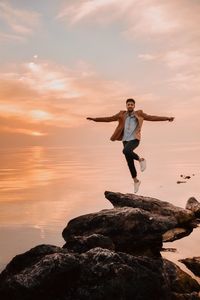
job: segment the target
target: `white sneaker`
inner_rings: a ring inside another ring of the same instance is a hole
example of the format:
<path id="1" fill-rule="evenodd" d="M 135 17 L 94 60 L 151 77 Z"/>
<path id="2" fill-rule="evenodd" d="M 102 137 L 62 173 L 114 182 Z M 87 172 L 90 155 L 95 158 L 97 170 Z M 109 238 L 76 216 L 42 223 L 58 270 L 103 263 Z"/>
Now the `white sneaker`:
<path id="1" fill-rule="evenodd" d="M 140 161 L 139 162 L 141 171 L 143 172 L 146 168 L 146 160 L 144 159 Z"/>
<path id="2" fill-rule="evenodd" d="M 136 181 L 138 182 L 134 182 L 134 193 L 137 193 L 139 189 L 139 187 L 141 183 L 141 181 Z"/>

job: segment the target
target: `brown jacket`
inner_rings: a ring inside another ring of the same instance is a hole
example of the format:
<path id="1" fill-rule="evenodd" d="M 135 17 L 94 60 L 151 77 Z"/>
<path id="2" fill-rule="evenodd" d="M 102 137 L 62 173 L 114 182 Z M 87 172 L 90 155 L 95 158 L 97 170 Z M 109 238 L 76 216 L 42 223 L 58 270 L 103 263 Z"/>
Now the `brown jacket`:
<path id="1" fill-rule="evenodd" d="M 121 111 L 115 115 L 108 117 L 103 117 L 93 118 L 94 121 L 99 122 L 107 122 L 118 121 L 119 123 L 110 139 L 111 141 L 115 141 L 116 140 L 121 141 L 123 136 L 124 129 L 126 116 L 127 111 Z M 136 139 L 141 139 L 141 130 L 143 122 L 143 120 L 152 121 L 166 121 L 170 119 L 167 117 L 154 116 L 146 114 L 141 110 L 137 110 L 139 111 L 135 111 L 135 117 L 137 118 L 138 122 L 138 124 L 135 130 L 135 135 Z"/>

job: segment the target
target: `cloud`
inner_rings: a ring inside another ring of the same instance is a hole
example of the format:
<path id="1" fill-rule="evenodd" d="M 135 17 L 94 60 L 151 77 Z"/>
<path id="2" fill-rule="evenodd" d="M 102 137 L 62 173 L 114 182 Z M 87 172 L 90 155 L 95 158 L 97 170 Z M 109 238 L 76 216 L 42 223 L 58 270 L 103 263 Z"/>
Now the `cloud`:
<path id="1" fill-rule="evenodd" d="M 144 61 L 153 61 L 159 58 L 160 56 L 153 55 L 148 53 L 144 53 L 146 54 L 140 54 L 138 55 L 139 59 L 143 60 Z"/>
<path id="2" fill-rule="evenodd" d="M 200 49 L 200 30 L 199 23 L 200 3 L 197 1 L 188 2 L 187 0 L 168 1 L 152 0 L 145 0 L 141 1 L 135 0 L 129 0 L 125 1 L 121 0 L 110 1 L 86 0 L 85 1 L 77 0 L 70 4 L 66 4 L 58 14 L 57 18 L 75 26 L 86 23 L 90 24 L 108 26 L 112 23 L 116 24 L 117 28 L 121 28 L 121 37 L 127 38 L 130 43 L 134 42 L 135 52 L 139 49 L 146 48 L 146 52 L 137 54 L 138 59 L 151 64 L 159 65 L 159 70 L 166 67 L 167 73 L 161 78 L 159 72 L 159 78 L 157 78 L 157 82 L 165 80 L 172 87 L 176 83 L 180 88 L 188 86 L 188 90 L 192 90 L 193 86 L 188 84 L 187 80 L 191 80 L 194 85 L 194 90 L 198 90 L 197 81 L 200 64 L 199 47 Z M 187 74 L 190 69 L 190 75 Z"/>
<path id="3" fill-rule="evenodd" d="M 194 67 L 200 64 L 200 57 L 199 52 L 198 52 L 194 49 L 187 48 L 185 49 L 179 49 L 167 51 L 162 53 L 154 54 L 148 53 L 140 54 L 139 53 L 138 58 L 144 61 L 151 61 L 164 63 L 166 66 L 172 69 L 178 69 L 184 67 L 184 68 L 189 67 L 191 68 L 191 66 Z"/>
<path id="4" fill-rule="evenodd" d="M 125 24 L 126 28 L 123 33 L 128 36 L 157 35 L 167 34 L 176 30 L 181 26 L 179 18 L 174 18 L 174 14 L 170 9 L 170 5 L 174 7 L 172 0 L 168 1 L 168 5 L 156 0 L 146 0 L 142 1 L 132 0 L 101 0 L 103 1 L 94 0 L 92 1 L 77 1 L 73 4 L 68 4 L 57 14 L 57 19 L 66 20 L 72 24 L 76 24 L 81 22 L 90 20 L 96 23 L 106 24 L 117 20 Z"/>
<path id="5" fill-rule="evenodd" d="M 168 80 L 169 85 L 173 86 L 172 87 L 188 93 L 190 96 L 190 101 L 193 96 L 199 94 L 200 92 L 200 87 L 199 83 L 200 81 L 200 77 L 199 73 L 197 74 L 189 72 L 179 72 L 169 79 Z M 198 107 L 197 108 L 198 110 Z"/>
<path id="6" fill-rule="evenodd" d="M 36 131 L 30 129 L 20 128 L 14 128 L 7 126 L 1 126 L 0 131 L 1 132 L 13 133 L 15 134 L 17 133 L 25 135 L 36 136 L 42 136 L 46 135 L 46 134 L 42 132 Z"/>
<path id="7" fill-rule="evenodd" d="M 34 33 L 35 29 L 37 28 L 40 23 L 40 15 L 38 12 L 19 9 L 12 6 L 11 5 L 11 4 L 6 1 L 0 1 L 0 18 L 4 23 L 4 29 L 5 30 L 0 33 L 0 39 L 5 41 L 10 40 L 22 41 L 26 38 L 25 37 L 30 35 Z"/>
<path id="8" fill-rule="evenodd" d="M 10 41 L 14 41 L 21 42 L 25 41 L 25 38 L 21 36 L 13 34 L 9 34 L 1 32 L 0 33 L 0 41 L 6 41 L 4 42 Z"/>
<path id="9" fill-rule="evenodd" d="M 200 36 L 200 30 L 197 25 L 199 21 L 200 3 L 197 1 L 189 2 L 186 0 L 179 0 L 175 1 L 171 0 L 167 1 L 153 0 L 145 0 L 141 1 L 135 0 L 91 0 L 80 0 L 72 2 L 74 4 L 65 4 L 57 15 L 57 19 L 65 21 L 69 24 L 74 25 L 85 22 L 91 23 L 91 22 L 100 24 L 104 26 L 114 22 L 118 22 L 118 25 L 121 24 L 121 33 L 128 39 L 160 38 L 163 40 L 167 37 L 169 38 L 176 37 L 182 43 L 188 39 L 193 40 Z M 177 43 L 174 38 L 174 43 Z"/>
<path id="10" fill-rule="evenodd" d="M 159 64 L 161 68 L 166 67 L 170 71 L 168 77 L 164 80 L 170 87 L 186 91 L 193 95 L 200 92 L 200 84 L 199 86 L 200 78 L 199 73 L 200 61 L 200 57 L 199 52 L 196 48 L 192 48 L 186 47 L 186 49 L 173 50 L 161 53 L 156 54 L 152 54 L 148 53 L 138 55 L 139 59 L 145 62 L 154 64 L 154 66 Z"/>
<path id="11" fill-rule="evenodd" d="M 176 32 L 180 27 L 179 20 L 172 18 L 170 14 L 164 5 L 158 4 L 154 1 L 145 1 L 141 3 L 143 4 L 139 4 L 137 8 L 137 14 L 135 9 L 133 12 L 128 14 L 129 21 L 127 30 L 124 31 L 124 35 L 129 38 L 133 38 L 135 37 L 139 38 L 149 36 L 157 37 L 158 36 L 171 34 Z"/>
<path id="12" fill-rule="evenodd" d="M 92 19 L 94 22 L 98 22 L 102 24 L 109 23 L 117 19 L 121 18 L 121 17 L 135 1 L 131 0 L 121 1 L 123 0 L 100 0 L 102 1 L 94 0 L 89 0 L 87 1 L 77 1 L 72 4 L 68 4 L 63 7 L 57 15 L 56 19 L 64 20 L 68 20 L 72 24 L 76 24 L 86 20 Z"/>
<path id="13" fill-rule="evenodd" d="M 91 114 L 95 114 L 98 106 L 98 114 L 104 113 L 107 109 L 111 110 L 115 113 L 117 100 L 119 105 L 123 96 L 124 99 L 124 94 L 129 94 L 132 89 L 125 84 L 114 81 L 104 80 L 86 63 L 80 62 L 72 69 L 50 62 L 37 60 L 37 62 L 32 62 L 10 66 L 10 68 L 0 72 L 0 105 L 1 131 L 8 132 L 19 133 L 36 136 L 47 134 L 51 135 L 56 130 L 63 129 L 78 128 L 86 123 L 86 117 Z"/>

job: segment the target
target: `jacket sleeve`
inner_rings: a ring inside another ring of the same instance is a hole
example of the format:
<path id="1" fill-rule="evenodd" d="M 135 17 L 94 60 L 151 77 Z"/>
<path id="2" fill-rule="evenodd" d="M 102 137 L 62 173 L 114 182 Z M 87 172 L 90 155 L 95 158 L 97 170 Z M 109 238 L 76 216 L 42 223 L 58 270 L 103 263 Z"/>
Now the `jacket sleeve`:
<path id="1" fill-rule="evenodd" d="M 144 119 L 144 120 L 151 121 L 168 121 L 169 119 L 169 117 L 160 116 L 156 116 L 150 115 L 147 114 L 142 111 L 142 112 L 141 114 Z"/>
<path id="2" fill-rule="evenodd" d="M 92 119 L 96 122 L 107 122 L 118 121 L 120 112 L 112 116 L 108 117 L 100 117 L 94 118 Z"/>

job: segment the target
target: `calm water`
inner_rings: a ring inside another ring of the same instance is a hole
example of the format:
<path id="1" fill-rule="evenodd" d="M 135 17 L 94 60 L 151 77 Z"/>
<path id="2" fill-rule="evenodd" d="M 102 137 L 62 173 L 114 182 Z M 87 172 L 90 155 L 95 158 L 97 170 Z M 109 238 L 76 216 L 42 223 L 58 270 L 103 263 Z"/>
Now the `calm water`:
<path id="1" fill-rule="evenodd" d="M 126 193 L 133 193 L 132 181 L 123 155 L 121 143 L 116 142 L 105 145 L 81 148 L 77 147 L 50 148 L 36 147 L 0 149 L 0 267 L 1 271 L 12 257 L 27 250 L 39 244 L 46 243 L 61 246 L 65 243 L 61 235 L 63 229 L 71 218 L 87 213 L 98 211 L 105 208 L 112 208 L 112 205 L 104 198 L 104 190 Z M 189 145 L 191 147 L 171 145 L 171 151 L 164 146 L 156 147 L 149 143 L 148 148 L 141 146 L 137 152 L 145 156 L 148 164 L 147 170 L 139 176 L 142 182 L 139 194 L 153 197 L 170 202 L 184 208 L 188 197 L 195 196 L 199 201 L 200 189 L 200 162 L 197 158 L 200 149 L 195 145 Z M 188 237 L 173 243 L 166 243 L 165 247 L 177 248 L 177 253 L 166 253 L 162 255 L 174 261 L 182 258 L 200 255 L 200 240 L 199 229 L 195 229 L 193 233 Z M 177 184 L 176 181 L 181 179 L 179 174 L 194 175 L 188 182 L 183 184 Z M 178 263 L 181 268 L 186 270 L 182 263 Z"/>

